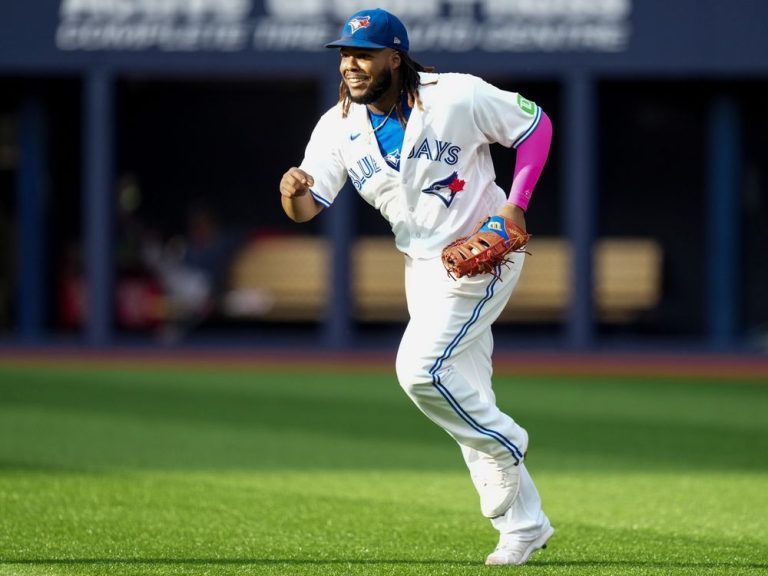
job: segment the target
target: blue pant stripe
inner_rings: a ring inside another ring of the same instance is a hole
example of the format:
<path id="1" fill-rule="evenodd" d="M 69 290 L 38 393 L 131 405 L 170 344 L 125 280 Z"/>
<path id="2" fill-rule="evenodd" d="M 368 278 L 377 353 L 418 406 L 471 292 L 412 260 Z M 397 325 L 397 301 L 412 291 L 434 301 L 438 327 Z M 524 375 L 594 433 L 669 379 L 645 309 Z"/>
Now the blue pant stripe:
<path id="1" fill-rule="evenodd" d="M 435 387 L 448 402 L 457 414 L 474 429 L 484 435 L 494 439 L 504 446 L 512 455 L 517 465 L 520 461 L 521 455 L 519 449 L 507 439 L 497 431 L 483 427 L 471 418 L 440 381 L 439 377 L 433 377 L 433 384 Z"/>
<path id="2" fill-rule="evenodd" d="M 522 457 L 520 450 L 510 441 L 499 432 L 484 427 L 479 424 L 466 412 L 442 383 L 437 372 L 445 360 L 449 358 L 455 348 L 466 334 L 471 326 L 476 322 L 483 307 L 493 295 L 493 289 L 498 279 L 498 275 L 491 282 L 486 290 L 486 295 L 476 306 L 468 321 L 464 325 L 432 367 L 429 372 L 432 378 L 432 384 L 445 399 L 457 414 L 475 430 L 498 441 L 509 451 L 518 463 Z M 500 273 L 499 268 L 496 273 Z"/>
<path id="3" fill-rule="evenodd" d="M 479 313 L 484 305 L 493 295 L 493 288 L 499 277 L 495 277 L 486 289 L 486 294 L 482 300 L 476 306 L 469 319 L 460 330 L 430 370 L 430 374 L 439 369 L 444 361 L 449 357 L 462 338 L 465 336 L 471 325 L 475 323 L 479 317 Z"/>

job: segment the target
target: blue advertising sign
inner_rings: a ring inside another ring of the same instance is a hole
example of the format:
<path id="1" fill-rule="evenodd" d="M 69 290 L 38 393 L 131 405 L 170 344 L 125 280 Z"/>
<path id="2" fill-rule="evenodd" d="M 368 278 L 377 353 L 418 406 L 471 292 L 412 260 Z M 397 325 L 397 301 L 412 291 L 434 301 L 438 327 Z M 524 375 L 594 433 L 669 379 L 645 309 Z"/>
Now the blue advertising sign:
<path id="1" fill-rule="evenodd" d="M 555 73 L 567 72 L 574 66 L 605 71 L 643 71 L 662 70 L 699 72 L 733 70 L 764 73 L 768 70 L 768 38 L 763 29 L 768 16 L 768 3 L 740 0 L 725 3 L 712 0 L 446 0 L 378 0 L 372 3 L 396 13 L 407 25 L 414 54 L 428 54 L 431 63 L 460 67 L 465 63 L 505 70 L 534 68 Z M 240 70 L 274 73 L 289 64 L 294 73 L 313 72 L 325 59 L 322 45 L 338 36 L 341 23 L 351 14 L 372 4 L 358 0 L 35 0 L 7 0 L 0 5 L 0 69 L 23 69 L 47 67 L 82 68 L 95 65 L 137 68 Z"/>
<path id="2" fill-rule="evenodd" d="M 318 51 L 338 34 L 338 23 L 367 5 L 361 2 L 314 0 L 266 0 L 262 3 L 251 0 L 60 0 L 55 37 L 56 48 L 64 51 L 81 50 L 133 51 L 154 49 L 176 52 L 199 51 L 232 52 L 249 50 L 262 51 Z M 527 51 L 576 51 L 619 52 L 627 48 L 631 30 L 632 0 L 422 0 L 418 2 L 378 2 L 395 13 L 408 25 L 412 44 L 421 51 L 482 52 Z"/>

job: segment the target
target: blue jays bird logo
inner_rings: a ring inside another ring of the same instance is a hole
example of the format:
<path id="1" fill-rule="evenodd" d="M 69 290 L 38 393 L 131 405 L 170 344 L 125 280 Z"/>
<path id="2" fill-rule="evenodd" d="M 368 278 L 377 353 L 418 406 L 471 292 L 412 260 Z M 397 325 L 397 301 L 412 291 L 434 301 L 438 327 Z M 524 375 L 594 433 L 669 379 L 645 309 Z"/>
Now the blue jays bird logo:
<path id="1" fill-rule="evenodd" d="M 436 181 L 432 183 L 426 188 L 421 190 L 424 193 L 431 194 L 436 196 L 444 203 L 446 207 L 450 206 L 456 194 L 464 189 L 465 181 L 458 178 L 458 173 L 454 171 L 450 176 Z"/>
<path id="2" fill-rule="evenodd" d="M 384 157 L 385 161 L 392 167 L 396 170 L 399 170 L 400 161 L 401 157 L 400 149 L 395 149 Z"/>
<path id="3" fill-rule="evenodd" d="M 353 34 L 357 31 L 362 28 L 366 28 L 370 26 L 370 16 L 366 16 L 359 18 L 354 18 L 349 21 L 348 24 Z"/>

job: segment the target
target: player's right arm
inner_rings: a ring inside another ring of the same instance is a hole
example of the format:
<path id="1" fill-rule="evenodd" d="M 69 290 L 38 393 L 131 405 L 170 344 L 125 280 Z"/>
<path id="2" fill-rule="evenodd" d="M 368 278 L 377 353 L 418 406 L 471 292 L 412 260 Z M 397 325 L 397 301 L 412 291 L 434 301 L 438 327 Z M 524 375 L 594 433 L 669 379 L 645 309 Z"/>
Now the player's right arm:
<path id="1" fill-rule="evenodd" d="M 322 210 L 323 206 L 312 197 L 310 190 L 314 183 L 314 178 L 302 169 L 293 166 L 283 176 L 280 183 L 281 200 L 283 208 L 287 216 L 296 222 L 305 222 L 312 219 Z"/>
<path id="2" fill-rule="evenodd" d="M 283 176 L 280 183 L 281 200 L 283 208 L 288 217 L 297 222 L 304 222 L 313 218 L 325 208 L 330 207 L 341 189 L 347 177 L 347 172 L 341 156 L 339 135 L 343 133 L 339 124 L 341 117 L 338 107 L 334 107 L 323 115 L 315 127 L 305 150 L 304 158 L 299 167 L 292 167 Z"/>

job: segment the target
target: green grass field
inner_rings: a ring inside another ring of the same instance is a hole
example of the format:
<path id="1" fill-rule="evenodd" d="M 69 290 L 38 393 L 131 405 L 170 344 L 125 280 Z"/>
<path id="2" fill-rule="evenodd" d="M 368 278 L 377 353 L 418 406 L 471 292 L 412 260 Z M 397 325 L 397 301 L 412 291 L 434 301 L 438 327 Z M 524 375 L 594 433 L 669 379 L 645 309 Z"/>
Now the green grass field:
<path id="1" fill-rule="evenodd" d="M 0 575 L 447 574 L 523 573 L 533 575 L 768 574 L 768 382 L 605 377 L 497 376 L 495 385 L 500 404 L 530 430 L 529 464 L 557 532 L 549 547 L 521 568 L 487 568 L 481 564 L 496 542 L 496 533 L 479 512 L 476 497 L 455 444 L 411 405 L 390 373 L 379 369 L 334 371 L 317 367 L 217 369 L 211 366 L 93 365 L 0 362 Z"/>

